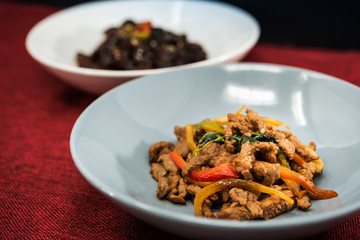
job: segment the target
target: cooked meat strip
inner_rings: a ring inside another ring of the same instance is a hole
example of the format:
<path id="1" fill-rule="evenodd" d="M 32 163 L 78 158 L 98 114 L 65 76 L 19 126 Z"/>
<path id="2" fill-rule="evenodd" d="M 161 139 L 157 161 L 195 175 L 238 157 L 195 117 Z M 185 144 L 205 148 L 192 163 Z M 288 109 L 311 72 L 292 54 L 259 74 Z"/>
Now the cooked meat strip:
<path id="1" fill-rule="evenodd" d="M 254 165 L 253 163 L 253 168 L 252 170 L 254 174 L 254 178 L 255 176 L 263 185 L 270 186 L 276 182 L 280 177 L 280 173 L 279 169 L 280 165 L 278 164 L 271 164 L 267 166 L 262 163 L 263 162 L 255 161 Z"/>
<path id="2" fill-rule="evenodd" d="M 301 166 L 300 166 L 294 162 L 291 165 L 291 169 L 299 173 L 304 176 L 310 180 L 312 180 L 315 173 L 315 166 L 314 164 L 310 162 L 311 163 L 305 163 Z"/>
<path id="3" fill-rule="evenodd" d="M 306 210 L 310 208 L 312 205 L 310 201 L 310 197 L 306 194 L 303 195 L 303 196 L 299 198 L 300 197 L 296 197 L 297 207 L 302 210 Z"/>
<path id="4" fill-rule="evenodd" d="M 149 163 L 153 163 L 154 162 L 158 159 L 160 155 L 168 153 L 168 152 L 173 151 L 174 147 L 174 144 L 167 142 L 162 141 L 157 143 L 156 143 L 149 147 Z"/>
<path id="5" fill-rule="evenodd" d="M 261 195 L 257 193 L 258 192 L 244 190 L 240 188 L 233 188 L 229 191 L 229 195 L 232 200 L 232 201 L 237 202 L 242 206 L 244 206 L 250 201 L 257 201 L 259 196 Z"/>
<path id="6" fill-rule="evenodd" d="M 289 137 L 290 142 L 295 146 L 296 150 L 296 151 L 305 161 L 309 162 L 313 160 L 319 159 L 319 156 L 310 150 L 302 143 L 293 135 Z"/>
<path id="7" fill-rule="evenodd" d="M 263 214 L 262 218 L 266 220 L 268 220 L 284 212 L 287 212 L 293 209 L 294 206 L 292 205 L 288 202 L 275 195 L 269 195 L 271 196 L 264 198 L 261 202 L 260 200 L 261 206 L 263 210 Z"/>
<path id="8" fill-rule="evenodd" d="M 228 123 L 224 130 L 225 130 L 225 136 L 231 136 L 234 134 L 239 134 L 241 135 L 245 133 L 251 132 L 252 125 L 250 123 L 244 116 L 242 116 L 230 113 L 230 114 L 227 115 L 228 119 Z"/>
<path id="9" fill-rule="evenodd" d="M 193 156 L 189 154 L 188 161 L 186 165 L 185 166 L 182 171 L 182 175 L 185 177 L 192 171 L 195 169 L 199 168 L 200 166 L 204 165 L 210 160 L 210 156 L 206 155 L 201 155 Z"/>
<path id="10" fill-rule="evenodd" d="M 316 143 L 312 141 L 309 143 L 309 147 L 314 151 L 316 151 Z"/>
<path id="11" fill-rule="evenodd" d="M 203 165 L 208 164 L 211 159 L 215 160 L 216 155 L 217 156 L 223 152 L 225 152 L 225 149 L 221 147 L 221 145 L 217 143 L 210 143 L 207 147 L 202 150 L 195 156 L 193 156 L 189 154 L 186 166 L 184 168 L 182 171 L 182 175 L 185 177 L 186 176 L 192 171 L 195 169 L 199 168 Z M 212 165 L 214 164 L 209 164 Z"/>
<path id="12" fill-rule="evenodd" d="M 248 208 L 249 214 L 252 218 L 253 219 L 261 218 L 263 216 L 264 212 L 261 205 L 261 202 L 257 201 L 248 201 L 246 205 L 247 210 Z"/>
<path id="13" fill-rule="evenodd" d="M 164 154 L 160 156 L 158 161 L 162 163 L 167 172 L 171 173 L 172 174 L 176 174 L 181 170 L 178 167 L 171 158 L 169 154 Z"/>
<path id="14" fill-rule="evenodd" d="M 239 156 L 236 154 L 232 154 L 228 152 L 222 152 L 222 153 L 215 157 L 214 162 L 214 166 L 217 166 L 221 164 L 228 163 L 234 164 L 235 159 Z"/>
<path id="15" fill-rule="evenodd" d="M 261 183 L 266 186 L 272 186 L 280 177 L 280 171 L 279 169 L 280 165 L 278 164 L 270 164 L 270 165 L 266 167 L 266 173 Z"/>
<path id="16" fill-rule="evenodd" d="M 236 145 L 237 145 L 237 141 L 235 140 L 230 140 L 226 139 L 224 145 L 224 146 L 227 151 L 227 152 L 232 154 L 236 153 L 237 150 Z"/>
<path id="17" fill-rule="evenodd" d="M 163 166 L 162 164 L 158 163 L 155 163 L 151 164 L 150 174 L 151 173 L 153 178 L 158 181 L 160 177 L 164 177 L 167 173 L 167 172 Z"/>
<path id="18" fill-rule="evenodd" d="M 185 183 L 183 178 L 180 178 L 178 182 L 178 186 L 177 191 L 172 194 L 170 193 L 168 196 L 168 200 L 172 202 L 182 204 L 186 204 L 186 202 L 185 198 L 187 195 L 187 189 L 186 191 L 187 184 Z"/>
<path id="19" fill-rule="evenodd" d="M 214 218 L 228 219 L 237 220 L 249 220 L 261 218 L 268 220 L 284 212 L 287 212 L 293 209 L 293 205 L 275 195 L 270 195 L 259 201 L 246 201 L 245 205 L 242 205 L 238 202 L 233 202 L 230 204 L 224 204 L 220 212 L 211 212 L 211 207 L 204 210 L 204 216 Z"/>
<path id="20" fill-rule="evenodd" d="M 190 184 L 188 185 L 187 185 L 186 189 L 188 193 L 195 196 L 202 188 L 195 184 Z"/>
<path id="21" fill-rule="evenodd" d="M 276 144 L 275 144 L 271 142 L 260 142 L 254 144 L 255 150 L 258 154 L 260 154 L 262 160 L 272 163 L 276 163 L 277 161 L 277 153 Z"/>
<path id="22" fill-rule="evenodd" d="M 242 145 L 240 153 L 238 158 L 235 159 L 235 170 L 240 173 L 244 178 L 246 180 L 253 180 L 253 177 L 250 171 L 252 168 L 253 163 L 255 160 L 254 152 L 255 150 L 254 146 L 248 141 Z"/>
<path id="23" fill-rule="evenodd" d="M 262 162 L 256 161 L 255 161 L 253 165 L 253 169 L 252 169 L 254 173 L 254 174 L 256 177 L 261 179 L 262 178 L 266 175 L 267 172 L 266 167 Z"/>
<path id="24" fill-rule="evenodd" d="M 258 131 L 261 133 L 265 133 L 265 125 L 262 121 L 260 117 L 257 112 L 256 112 L 251 109 L 247 109 L 246 112 L 248 117 L 250 121 L 253 125 L 254 126 L 254 130 L 255 132 Z"/>
<path id="25" fill-rule="evenodd" d="M 174 129 L 174 134 L 175 134 L 177 138 L 177 142 L 175 146 L 174 151 L 176 151 L 180 153 L 185 158 L 190 151 L 187 144 L 186 133 L 186 127 L 175 126 Z"/>
<path id="26" fill-rule="evenodd" d="M 295 146 L 286 138 L 285 134 L 280 132 L 276 131 L 274 136 L 278 143 L 279 148 L 281 148 L 285 155 L 291 160 L 293 159 L 295 152 Z"/>
<path id="27" fill-rule="evenodd" d="M 157 192 L 156 190 L 157 195 L 160 199 L 166 197 L 164 196 L 168 196 L 167 195 L 171 189 L 168 182 L 168 178 L 166 177 L 160 177 L 158 181 L 158 187 Z"/>
<path id="28" fill-rule="evenodd" d="M 266 161 L 272 162 L 276 162 L 276 156 L 277 152 L 275 144 L 270 142 L 271 143 L 266 142 L 252 143 L 248 141 L 242 145 L 240 153 L 238 158 L 235 159 L 235 170 L 240 173 L 241 173 L 245 180 L 253 180 L 253 176 L 251 175 L 251 171 L 253 167 L 253 163 L 255 162 L 255 153 L 258 152 L 263 155 Z"/>
<path id="29" fill-rule="evenodd" d="M 239 220 L 251 220 L 252 218 L 247 208 L 243 206 L 239 206 L 239 204 L 238 203 L 234 203 L 229 206 L 225 205 L 226 207 L 222 206 L 224 207 L 218 212 L 211 212 L 211 207 L 204 208 L 204 215 L 205 217 L 222 219 Z"/>

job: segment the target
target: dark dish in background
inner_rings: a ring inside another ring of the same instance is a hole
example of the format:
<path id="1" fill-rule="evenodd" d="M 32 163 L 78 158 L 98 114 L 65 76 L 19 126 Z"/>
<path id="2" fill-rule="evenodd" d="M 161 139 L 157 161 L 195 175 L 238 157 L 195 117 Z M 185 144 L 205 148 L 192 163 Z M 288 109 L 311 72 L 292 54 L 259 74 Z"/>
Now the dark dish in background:
<path id="1" fill-rule="evenodd" d="M 153 27 L 150 21 L 138 23 L 131 20 L 126 20 L 121 26 L 109 28 L 105 32 L 105 39 L 95 51 L 89 56 L 79 53 L 77 56 L 77 62 L 80 67 L 101 69 L 118 70 L 133 70 L 152 69 L 169 67 L 192 63 L 206 59 L 206 54 L 202 47 L 198 44 L 190 43 L 187 39 L 186 35 L 179 35 L 161 28 Z"/>

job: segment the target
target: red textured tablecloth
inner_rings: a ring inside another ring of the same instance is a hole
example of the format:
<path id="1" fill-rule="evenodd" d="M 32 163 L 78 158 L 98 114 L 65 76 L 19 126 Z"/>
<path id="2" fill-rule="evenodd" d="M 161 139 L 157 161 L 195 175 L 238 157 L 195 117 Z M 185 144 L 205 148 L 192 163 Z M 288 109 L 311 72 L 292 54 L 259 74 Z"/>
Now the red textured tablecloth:
<path id="1" fill-rule="evenodd" d="M 33 239 L 182 239 L 146 224 L 128 214 L 93 188 L 82 176 L 73 163 L 69 148 L 69 138 L 73 125 L 80 114 L 96 97 L 77 90 L 60 81 L 44 70 L 27 54 L 24 43 L 26 35 L 32 26 L 41 19 L 58 10 L 47 6 L 24 4 L 0 1 L 0 154 L 0 239 L 23 239 L 27 237 Z M 275 63 L 301 67 L 329 74 L 360 86 L 360 51 L 350 50 L 345 51 L 326 49 L 268 45 L 260 44 L 253 49 L 245 61 Z M 360 215 L 338 226 L 313 238 L 314 239 L 360 239 Z"/>

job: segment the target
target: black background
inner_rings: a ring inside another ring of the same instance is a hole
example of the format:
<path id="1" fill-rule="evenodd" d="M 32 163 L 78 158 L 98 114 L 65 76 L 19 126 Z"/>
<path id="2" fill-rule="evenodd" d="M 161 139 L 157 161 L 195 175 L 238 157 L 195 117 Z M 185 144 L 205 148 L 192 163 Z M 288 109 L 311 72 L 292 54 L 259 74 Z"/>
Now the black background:
<path id="1" fill-rule="evenodd" d="M 241 0 L 237 1 L 233 0 L 223 0 L 225 2 L 241 8 L 247 11 L 257 19 L 261 28 L 261 33 L 260 42 L 293 45 L 320 47 L 342 49 L 360 49 L 360 13 L 359 0 L 350 1 L 348 0 L 343 1 L 307 0 Z M 89 1 L 81 0 L 21 0 L 27 3 L 31 2 L 60 7 L 67 7 Z"/>

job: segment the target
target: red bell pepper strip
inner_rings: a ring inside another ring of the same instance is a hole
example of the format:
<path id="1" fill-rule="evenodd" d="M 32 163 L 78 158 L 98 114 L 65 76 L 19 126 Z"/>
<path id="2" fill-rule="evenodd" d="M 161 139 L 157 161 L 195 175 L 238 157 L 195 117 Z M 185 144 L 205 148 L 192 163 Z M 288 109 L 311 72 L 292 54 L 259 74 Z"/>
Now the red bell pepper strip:
<path id="1" fill-rule="evenodd" d="M 193 171 L 189 173 L 189 178 L 195 181 L 207 182 L 211 182 L 226 178 L 239 178 L 239 174 L 235 169 L 233 165 L 229 163 L 224 163 L 212 168 L 204 169 L 205 170 L 196 169 Z M 181 170 L 185 167 L 186 163 L 182 156 L 177 152 L 175 151 L 173 152 L 169 152 L 170 156 L 174 162 Z"/>
<path id="2" fill-rule="evenodd" d="M 235 169 L 233 165 L 229 163 L 225 163 L 219 165 L 212 168 L 205 169 L 203 170 L 197 169 L 189 173 L 189 177 L 194 180 L 197 181 L 202 181 L 211 182 L 220 180 L 226 178 L 239 178 L 239 174 Z"/>
<path id="3" fill-rule="evenodd" d="M 170 155 L 170 156 L 174 162 L 182 171 L 184 167 L 185 167 L 186 163 L 182 156 L 181 155 L 181 154 L 175 151 L 169 153 Z"/>

